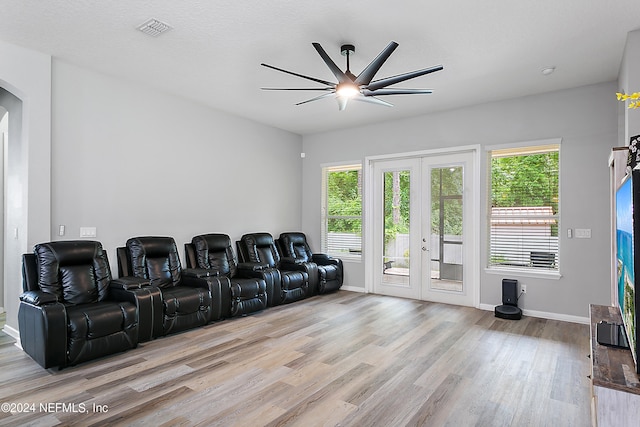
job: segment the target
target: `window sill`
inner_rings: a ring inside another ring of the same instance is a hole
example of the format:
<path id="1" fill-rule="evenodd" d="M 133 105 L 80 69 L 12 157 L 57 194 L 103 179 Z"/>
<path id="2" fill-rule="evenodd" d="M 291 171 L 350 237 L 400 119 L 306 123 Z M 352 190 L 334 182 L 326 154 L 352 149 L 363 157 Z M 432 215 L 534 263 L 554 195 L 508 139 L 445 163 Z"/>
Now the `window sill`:
<path id="1" fill-rule="evenodd" d="M 363 256 L 361 251 L 355 251 L 346 253 L 331 253 L 327 251 L 322 251 L 322 253 L 330 257 L 340 259 L 345 262 L 354 262 L 358 263 L 363 260 Z"/>
<path id="2" fill-rule="evenodd" d="M 544 279 L 559 280 L 562 276 L 560 272 L 556 271 L 536 271 L 532 269 L 527 268 L 509 267 L 487 267 L 484 271 L 488 274 L 505 275 L 507 274 L 515 276 L 535 278 Z"/>
<path id="3" fill-rule="evenodd" d="M 338 258 L 342 260 L 343 262 L 360 263 L 362 262 L 362 257 L 358 256 L 358 257 L 341 256 L 337 255 L 332 255 L 333 258 Z"/>

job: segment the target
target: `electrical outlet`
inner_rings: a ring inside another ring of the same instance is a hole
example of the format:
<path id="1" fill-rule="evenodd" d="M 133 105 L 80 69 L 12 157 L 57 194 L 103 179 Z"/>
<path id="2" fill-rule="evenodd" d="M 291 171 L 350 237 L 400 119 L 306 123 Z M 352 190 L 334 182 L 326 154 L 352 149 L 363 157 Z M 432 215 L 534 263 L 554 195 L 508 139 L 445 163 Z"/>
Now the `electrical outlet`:
<path id="1" fill-rule="evenodd" d="M 576 228 L 575 231 L 575 237 L 579 239 L 590 239 L 591 237 L 591 229 L 582 229 Z"/>
<path id="2" fill-rule="evenodd" d="M 528 293 L 527 292 L 527 285 L 525 284 L 521 284 L 521 292 L 524 294 Z"/>

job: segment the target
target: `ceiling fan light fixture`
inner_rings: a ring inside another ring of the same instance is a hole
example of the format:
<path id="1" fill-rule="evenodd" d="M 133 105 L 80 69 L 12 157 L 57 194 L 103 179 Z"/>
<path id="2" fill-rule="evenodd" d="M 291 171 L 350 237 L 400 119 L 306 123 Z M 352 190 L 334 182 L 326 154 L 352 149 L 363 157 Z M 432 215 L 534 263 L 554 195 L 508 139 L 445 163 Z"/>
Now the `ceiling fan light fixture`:
<path id="1" fill-rule="evenodd" d="M 349 99 L 356 96 L 361 92 L 358 86 L 352 83 L 341 83 L 336 86 L 336 96 L 345 98 Z"/>

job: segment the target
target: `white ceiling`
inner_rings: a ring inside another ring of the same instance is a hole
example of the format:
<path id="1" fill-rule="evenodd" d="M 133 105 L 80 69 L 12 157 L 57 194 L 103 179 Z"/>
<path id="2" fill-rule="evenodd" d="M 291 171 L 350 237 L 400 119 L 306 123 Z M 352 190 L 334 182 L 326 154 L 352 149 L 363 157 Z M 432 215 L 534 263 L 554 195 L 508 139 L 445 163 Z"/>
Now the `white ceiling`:
<path id="1" fill-rule="evenodd" d="M 293 0 L 55 0 L 0 0 L 0 40 L 41 51 L 61 60 L 166 91 L 229 112 L 296 133 L 305 134 L 419 115 L 446 109 L 613 80 L 617 78 L 627 33 L 640 28 L 640 0 L 401 0 L 395 1 L 335 0 L 313 1 Z M 340 112 L 334 99 L 326 99 L 296 107 L 294 103 L 317 96 L 318 92 L 263 92 L 260 87 L 315 87 L 315 83 L 259 66 L 261 62 L 330 81 L 336 80 L 310 43 L 318 41 L 343 70 L 346 59 L 340 55 L 340 44 L 353 43 L 357 50 L 351 58 L 351 69 L 356 75 L 392 40 L 400 44 L 377 75 L 376 79 L 441 64 L 445 71 L 416 78 L 395 87 L 434 88 L 434 94 L 383 97 L 396 105 L 392 108 L 352 101 L 345 111 Z M 152 17 L 170 24 L 174 29 L 154 39 L 136 30 L 137 26 Z M 555 73 L 543 77 L 541 69 L 548 66 L 558 67 Z"/>

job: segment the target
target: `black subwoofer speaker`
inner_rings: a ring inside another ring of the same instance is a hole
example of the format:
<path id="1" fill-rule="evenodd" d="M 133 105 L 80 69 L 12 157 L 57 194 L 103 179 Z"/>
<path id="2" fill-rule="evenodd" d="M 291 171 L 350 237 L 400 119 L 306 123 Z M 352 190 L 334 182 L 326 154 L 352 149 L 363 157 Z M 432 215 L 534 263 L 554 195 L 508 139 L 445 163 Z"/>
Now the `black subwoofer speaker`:
<path id="1" fill-rule="evenodd" d="M 502 299 L 503 305 L 497 306 L 495 309 L 495 316 L 501 318 L 516 320 L 522 319 L 522 310 L 518 307 L 517 280 L 511 279 L 502 279 Z"/>

